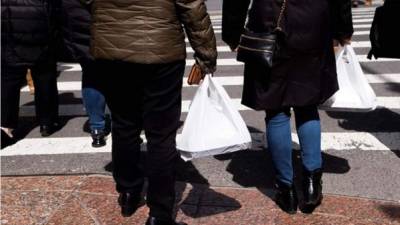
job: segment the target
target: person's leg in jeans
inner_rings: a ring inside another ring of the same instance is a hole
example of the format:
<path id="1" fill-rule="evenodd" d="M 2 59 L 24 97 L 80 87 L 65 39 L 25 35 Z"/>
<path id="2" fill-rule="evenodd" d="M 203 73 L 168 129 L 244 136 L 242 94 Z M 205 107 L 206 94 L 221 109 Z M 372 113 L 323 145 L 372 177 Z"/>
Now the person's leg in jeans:
<path id="1" fill-rule="evenodd" d="M 291 128 L 290 123 L 290 109 L 282 109 L 284 110 L 270 111 L 266 111 L 266 128 L 268 147 L 269 151 L 270 151 L 276 175 L 276 184 L 277 192 L 275 197 L 275 201 L 282 210 L 290 214 L 296 213 L 298 205 L 297 195 L 294 187 L 293 180 L 292 150 Z"/>
<path id="2" fill-rule="evenodd" d="M 131 216 L 136 210 L 140 201 L 140 194 L 142 190 L 144 182 L 144 174 L 142 169 L 139 165 L 140 159 L 140 147 L 142 142 L 140 135 L 142 128 L 142 105 L 142 85 L 140 81 L 140 68 L 133 67 L 130 63 L 125 63 L 109 61 L 101 61 L 98 66 L 102 68 L 101 73 L 101 78 L 104 83 L 102 90 L 106 99 L 107 104 L 111 112 L 112 126 L 112 152 L 113 176 L 116 183 L 116 190 L 120 193 L 119 198 L 119 203 L 121 207 L 121 212 L 123 216 Z M 133 71 L 139 74 L 128 74 Z"/>
<path id="3" fill-rule="evenodd" d="M 297 131 L 299 138 L 301 149 L 302 159 L 303 163 L 303 167 L 308 171 L 313 171 L 317 169 L 321 169 L 322 165 L 321 150 L 321 126 L 317 106 L 309 106 L 305 107 L 298 107 L 294 108 L 296 124 Z"/>
<path id="4" fill-rule="evenodd" d="M 275 170 L 277 180 L 289 186 L 292 185 L 293 181 L 292 153 L 292 143 L 291 134 L 290 117 L 290 113 L 289 108 L 281 111 L 267 111 L 266 121 L 268 150 L 270 151 Z"/>
<path id="5" fill-rule="evenodd" d="M 59 103 L 58 99 L 57 76 L 57 64 L 54 62 L 44 63 L 45 64 L 36 65 L 31 69 L 32 77 L 34 82 L 35 90 L 35 97 L 36 115 L 39 121 L 41 128 L 41 132 L 42 136 L 49 136 L 59 128 L 58 119 L 59 114 L 58 111 Z"/>
<path id="6" fill-rule="evenodd" d="M 304 206 L 302 211 L 306 213 L 310 213 L 322 202 L 322 168 L 321 145 L 321 126 L 317 106 L 313 105 L 314 106 L 298 107 L 294 108 L 295 114 L 297 131 L 299 138 L 301 149 L 303 165 L 303 184 Z"/>
<path id="7" fill-rule="evenodd" d="M 18 122 L 19 107 L 20 95 L 20 89 L 23 85 L 25 80 L 26 68 L 24 67 L 10 67 L 2 64 L 1 73 L 1 134 L 2 132 L 1 148 L 2 148 L 14 143 L 13 134 L 12 135 L 13 130 L 17 128 Z"/>
<path id="8" fill-rule="evenodd" d="M 150 219 L 155 218 L 159 220 L 172 221 L 172 217 L 175 198 L 175 165 L 179 155 L 176 149 L 176 133 L 180 123 L 181 107 L 181 99 L 182 81 L 185 65 L 185 61 L 179 61 L 174 63 L 154 65 L 147 65 L 147 70 L 151 72 L 145 81 L 144 88 L 144 92 L 143 125 L 148 142 L 147 147 L 148 152 L 147 156 L 147 173 L 149 184 L 147 194 L 147 203 L 150 209 Z"/>
<path id="9" fill-rule="evenodd" d="M 94 61 L 90 61 L 81 63 L 82 71 L 82 90 L 83 102 L 87 113 L 89 117 L 89 121 L 91 133 L 93 139 L 92 146 L 95 147 L 100 147 L 106 145 L 105 136 L 105 109 L 106 105 L 104 95 L 100 92 L 98 72 L 96 74 L 96 65 Z"/>

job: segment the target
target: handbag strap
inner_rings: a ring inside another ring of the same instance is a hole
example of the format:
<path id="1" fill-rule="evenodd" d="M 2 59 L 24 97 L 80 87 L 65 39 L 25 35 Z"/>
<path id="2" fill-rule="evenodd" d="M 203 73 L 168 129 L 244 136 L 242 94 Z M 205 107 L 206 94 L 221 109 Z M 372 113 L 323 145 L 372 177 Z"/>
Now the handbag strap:
<path id="1" fill-rule="evenodd" d="M 280 11 L 279 16 L 277 22 L 277 27 L 274 29 L 277 30 L 282 31 L 281 23 L 282 23 L 283 16 L 287 6 L 287 0 L 283 0 L 283 1 Z"/>

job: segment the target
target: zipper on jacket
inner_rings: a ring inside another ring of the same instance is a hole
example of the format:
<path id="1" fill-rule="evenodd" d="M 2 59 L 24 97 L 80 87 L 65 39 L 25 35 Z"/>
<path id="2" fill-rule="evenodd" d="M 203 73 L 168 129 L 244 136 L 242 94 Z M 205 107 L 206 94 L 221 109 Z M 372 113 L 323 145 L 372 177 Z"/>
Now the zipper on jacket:
<path id="1" fill-rule="evenodd" d="M 241 46 L 243 45 L 239 45 L 238 47 L 240 50 L 240 48 L 251 51 L 256 51 L 261 52 L 272 53 L 272 51 L 268 50 L 264 50 L 252 48 Z"/>
<path id="2" fill-rule="evenodd" d="M 276 40 L 264 38 L 260 38 L 248 36 L 244 34 L 242 34 L 242 37 L 244 37 L 248 39 L 258 40 L 265 41 L 273 42 Z"/>

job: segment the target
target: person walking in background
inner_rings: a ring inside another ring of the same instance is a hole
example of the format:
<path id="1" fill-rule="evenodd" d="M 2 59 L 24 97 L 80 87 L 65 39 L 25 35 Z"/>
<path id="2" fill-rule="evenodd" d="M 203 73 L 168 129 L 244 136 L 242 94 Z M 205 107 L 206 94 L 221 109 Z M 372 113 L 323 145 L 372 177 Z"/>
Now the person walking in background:
<path id="1" fill-rule="evenodd" d="M 216 49 L 216 41 L 204 0 L 159 0 L 145 1 L 133 0 L 131 1 L 94 1 L 93 6 L 92 41 L 91 46 L 93 55 L 99 62 L 101 74 L 104 84 L 104 91 L 107 103 L 111 112 L 112 122 L 112 149 L 113 175 L 119 195 L 119 202 L 123 216 L 130 216 L 135 212 L 141 201 L 140 194 L 142 190 L 145 176 L 148 178 L 147 203 L 150 209 L 147 225 L 169 225 L 184 224 L 175 222 L 172 217 L 175 197 L 175 165 L 179 155 L 176 149 L 176 144 L 175 140 L 181 113 L 181 98 L 182 82 L 185 66 L 186 50 L 184 29 L 195 52 L 194 57 L 199 65 L 203 74 L 215 72 L 217 54 Z M 147 139 L 147 159 L 146 168 L 142 169 L 139 165 L 141 140 L 140 135 L 143 128 Z"/>
<path id="2" fill-rule="evenodd" d="M 105 137 L 107 132 L 106 129 L 105 109 L 106 105 L 104 97 L 100 90 L 101 83 L 100 81 L 97 63 L 91 55 L 89 50 L 90 44 L 90 33 L 91 15 L 90 11 L 91 5 L 91 1 L 71 0 L 62 0 L 61 10 L 62 10 L 60 21 L 61 21 L 61 26 L 62 36 L 67 52 L 71 57 L 73 59 L 78 61 L 82 68 L 82 94 L 84 106 L 89 117 L 89 122 L 92 139 L 92 147 L 101 147 L 107 144 Z"/>
<path id="3" fill-rule="evenodd" d="M 338 89 L 335 59 L 333 48 L 333 40 L 338 40 L 342 45 L 349 42 L 353 32 L 351 9 L 351 0 L 322 0 L 318 1 L 302 0 L 285 1 L 271 0 L 253 0 L 248 13 L 249 1 L 234 1 L 224 0 L 223 5 L 222 38 L 233 50 L 237 49 L 244 28 L 257 33 L 268 33 L 273 31 L 277 26 L 279 15 L 283 5 L 285 6 L 281 27 L 285 35 L 281 48 L 277 54 L 273 66 L 269 67 L 256 62 L 245 63 L 242 104 L 254 109 L 266 111 L 266 130 L 268 149 L 271 154 L 276 174 L 276 184 L 277 192 L 275 200 L 278 206 L 284 211 L 291 214 L 296 213 L 298 206 L 298 200 L 293 180 L 292 149 L 290 120 L 292 107 L 295 115 L 297 132 L 300 140 L 301 153 L 303 166 L 303 181 L 302 188 L 304 201 L 301 208 L 304 213 L 311 213 L 322 201 L 322 184 L 321 127 L 317 106 L 325 101 L 335 93 Z"/>
<path id="4" fill-rule="evenodd" d="M 1 0 L 2 29 L 1 52 L 1 114 L 2 148 L 15 142 L 13 134 L 14 129 L 17 128 L 19 109 L 20 89 L 26 82 L 27 69 L 30 68 L 35 88 L 35 97 L 36 115 L 39 121 L 41 135 L 45 137 L 50 135 L 59 128 L 58 121 L 58 101 L 57 78 L 57 66 L 55 57 L 56 33 L 56 19 L 57 1 L 51 0 L 34 0 L 30 1 L 16 0 Z"/>

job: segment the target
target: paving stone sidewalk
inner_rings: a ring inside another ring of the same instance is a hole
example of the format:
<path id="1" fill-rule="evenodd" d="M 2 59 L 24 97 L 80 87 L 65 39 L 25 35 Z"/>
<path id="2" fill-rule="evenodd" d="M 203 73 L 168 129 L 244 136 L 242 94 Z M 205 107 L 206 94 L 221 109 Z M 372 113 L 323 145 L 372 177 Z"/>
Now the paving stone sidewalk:
<path id="1" fill-rule="evenodd" d="M 307 215 L 300 212 L 293 216 L 281 212 L 271 199 L 273 193 L 269 190 L 237 188 L 215 187 L 177 182 L 177 198 L 176 217 L 178 221 L 184 221 L 191 225 L 231 225 L 308 224 L 319 224 L 323 225 L 338 224 L 356 224 L 363 225 L 400 224 L 400 203 L 384 201 L 326 194 L 322 205 L 311 215 Z M 63 225 L 120 224 L 125 225 L 129 224 L 136 225 L 144 224 L 149 209 L 143 205 L 130 219 L 120 216 L 119 208 L 116 201 L 117 195 L 114 189 L 114 184 L 111 176 L 95 175 L 83 175 L 81 176 L 37 176 L 1 177 L 1 224 L 14 225 L 43 224 Z"/>

